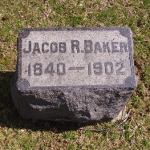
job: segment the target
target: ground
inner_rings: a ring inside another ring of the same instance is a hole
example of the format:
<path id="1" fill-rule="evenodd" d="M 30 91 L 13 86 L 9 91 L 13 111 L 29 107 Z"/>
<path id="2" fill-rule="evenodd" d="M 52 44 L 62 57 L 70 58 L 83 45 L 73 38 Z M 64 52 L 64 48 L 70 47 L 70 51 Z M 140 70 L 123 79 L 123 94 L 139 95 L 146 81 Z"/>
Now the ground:
<path id="1" fill-rule="evenodd" d="M 34 0 L 4 0 L 0 2 L 0 149 L 72 149 L 119 149 L 150 149 L 150 140 L 149 136 L 150 132 L 150 8 L 150 0 L 144 0 L 83 0 L 40 0 L 42 1 Z M 92 125 L 64 122 L 59 122 L 59 123 L 48 121 L 26 121 L 20 117 L 12 102 L 10 94 L 10 80 L 16 68 L 17 52 L 17 37 L 20 28 L 28 28 L 32 27 L 36 28 L 41 27 L 102 27 L 105 26 L 109 26 L 130 27 L 133 33 L 134 51 L 134 60 L 135 68 L 139 81 L 136 89 L 129 101 L 127 107 L 127 112 L 131 111 L 126 122 L 120 125 L 120 121 L 113 123 L 110 122 L 106 123 L 99 123 Z M 96 130 L 103 130 L 98 132 L 93 132 Z M 94 131 L 90 131 L 87 129 L 94 129 Z"/>

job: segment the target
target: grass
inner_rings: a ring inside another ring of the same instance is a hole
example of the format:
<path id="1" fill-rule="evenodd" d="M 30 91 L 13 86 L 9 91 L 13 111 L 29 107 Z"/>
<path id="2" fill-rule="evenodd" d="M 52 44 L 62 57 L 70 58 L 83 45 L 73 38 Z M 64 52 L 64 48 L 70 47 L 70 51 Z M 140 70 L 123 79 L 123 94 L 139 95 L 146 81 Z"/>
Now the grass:
<path id="1" fill-rule="evenodd" d="M 36 28 L 41 27 L 90 27 L 113 26 L 117 26 L 130 27 L 133 33 L 134 49 L 134 58 L 136 73 L 138 75 L 139 81 L 138 86 L 127 105 L 127 111 L 131 110 L 130 116 L 124 124 L 110 130 L 101 132 L 95 132 L 79 130 L 80 126 L 86 129 L 106 129 L 119 124 L 119 122 L 113 123 L 104 123 L 93 125 L 86 125 L 75 123 L 58 122 L 60 123 L 49 121 L 28 121 L 24 120 L 20 117 L 11 100 L 9 83 L 13 73 L 4 71 L 0 72 L 0 149 L 65 149 L 69 150 L 78 149 L 102 149 L 106 150 L 113 149 L 150 149 L 150 68 L 150 0 L 92 0 L 40 0 L 42 1 L 34 0 L 4 0 L 0 2 L 0 70 L 15 70 L 17 55 L 17 39 L 19 28 L 28 28 L 32 27 Z"/>

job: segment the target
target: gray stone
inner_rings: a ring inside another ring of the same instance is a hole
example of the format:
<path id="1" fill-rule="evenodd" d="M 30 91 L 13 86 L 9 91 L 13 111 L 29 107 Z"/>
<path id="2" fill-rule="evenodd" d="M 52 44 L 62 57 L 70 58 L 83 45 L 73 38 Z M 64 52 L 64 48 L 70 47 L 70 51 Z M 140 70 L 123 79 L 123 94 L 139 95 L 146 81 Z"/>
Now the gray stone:
<path id="1" fill-rule="evenodd" d="M 103 28 L 50 28 L 28 29 L 21 29 L 18 38 L 18 59 L 16 71 L 11 81 L 11 95 L 16 107 L 23 118 L 28 119 L 62 120 L 65 120 L 81 122 L 108 121 L 117 118 L 119 114 L 125 106 L 132 93 L 137 86 L 137 82 L 134 70 L 132 34 L 130 28 L 108 27 Z"/>

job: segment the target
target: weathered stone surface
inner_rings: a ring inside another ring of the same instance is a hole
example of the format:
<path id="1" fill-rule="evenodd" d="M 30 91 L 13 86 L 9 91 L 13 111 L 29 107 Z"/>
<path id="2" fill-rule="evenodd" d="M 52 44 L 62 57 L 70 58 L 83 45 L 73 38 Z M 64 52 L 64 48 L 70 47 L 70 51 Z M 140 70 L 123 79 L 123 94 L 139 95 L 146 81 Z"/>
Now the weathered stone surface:
<path id="1" fill-rule="evenodd" d="M 137 83 L 134 70 L 132 34 L 129 28 L 124 28 L 112 27 L 110 28 L 54 28 L 32 29 L 21 29 L 19 33 L 18 42 L 18 57 L 17 70 L 12 79 L 11 84 L 11 92 L 13 101 L 21 116 L 26 119 L 36 119 L 59 120 L 68 120 L 81 122 L 100 121 L 106 121 L 115 119 L 125 106 L 129 98 L 136 87 Z"/>

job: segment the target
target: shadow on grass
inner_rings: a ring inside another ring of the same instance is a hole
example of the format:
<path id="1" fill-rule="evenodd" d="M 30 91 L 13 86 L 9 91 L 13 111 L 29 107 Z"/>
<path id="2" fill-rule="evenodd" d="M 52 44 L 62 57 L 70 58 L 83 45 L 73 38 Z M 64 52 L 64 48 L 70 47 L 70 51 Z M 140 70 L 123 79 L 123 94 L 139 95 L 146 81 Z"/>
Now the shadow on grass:
<path id="1" fill-rule="evenodd" d="M 72 130 L 76 130 L 80 128 L 81 127 L 87 126 L 89 124 L 81 124 L 74 122 L 62 122 L 48 121 L 38 120 L 40 121 L 26 120 L 20 117 L 16 108 L 15 107 L 11 98 L 10 87 L 10 81 L 13 75 L 13 73 L 11 72 L 0 72 L 0 126 L 3 127 L 13 128 L 20 129 L 26 129 L 30 131 L 35 130 L 33 131 L 44 130 L 56 132 L 62 132 Z"/>

